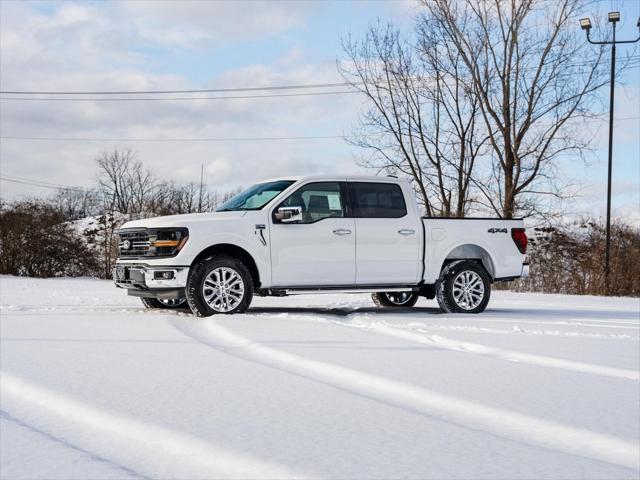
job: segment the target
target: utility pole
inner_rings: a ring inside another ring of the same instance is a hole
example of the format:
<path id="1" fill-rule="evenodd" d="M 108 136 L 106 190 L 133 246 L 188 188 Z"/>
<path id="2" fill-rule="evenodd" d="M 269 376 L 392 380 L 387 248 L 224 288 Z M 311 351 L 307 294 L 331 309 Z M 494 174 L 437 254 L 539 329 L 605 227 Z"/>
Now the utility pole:
<path id="1" fill-rule="evenodd" d="M 198 212 L 201 213 L 202 211 L 203 188 L 203 164 L 201 164 L 201 173 L 200 182 L 199 197 L 199 201 Z"/>
<path id="2" fill-rule="evenodd" d="M 608 21 L 612 23 L 613 31 L 612 40 L 602 41 L 593 41 L 590 37 L 591 22 L 589 18 L 583 18 L 579 21 L 582 29 L 585 30 L 588 42 L 595 45 L 611 45 L 611 63 L 610 86 L 609 138 L 608 151 L 608 170 L 607 193 L 606 236 L 605 257 L 605 285 L 606 295 L 610 294 L 610 234 L 611 212 L 612 165 L 613 139 L 614 104 L 615 82 L 616 44 L 635 43 L 640 40 L 640 36 L 634 40 L 628 40 L 622 41 L 616 40 L 616 25 L 620 20 L 620 12 L 608 12 Z M 640 31 L 640 17 L 637 22 L 637 26 Z"/>

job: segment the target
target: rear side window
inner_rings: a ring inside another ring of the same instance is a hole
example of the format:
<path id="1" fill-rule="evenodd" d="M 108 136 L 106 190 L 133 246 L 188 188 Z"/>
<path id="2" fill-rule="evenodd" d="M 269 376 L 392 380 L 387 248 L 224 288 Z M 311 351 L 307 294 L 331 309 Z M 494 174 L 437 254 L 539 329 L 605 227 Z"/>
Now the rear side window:
<path id="1" fill-rule="evenodd" d="M 405 203 L 401 188 L 397 184 L 383 183 L 356 182 L 358 183 L 350 183 L 349 187 L 354 216 L 362 218 L 399 218 L 405 216 L 407 212 Z"/>

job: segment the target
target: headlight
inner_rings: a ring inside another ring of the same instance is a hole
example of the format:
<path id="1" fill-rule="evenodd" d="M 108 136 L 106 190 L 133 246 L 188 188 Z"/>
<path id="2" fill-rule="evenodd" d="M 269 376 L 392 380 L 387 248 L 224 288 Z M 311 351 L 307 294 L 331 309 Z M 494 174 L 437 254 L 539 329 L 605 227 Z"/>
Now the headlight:
<path id="1" fill-rule="evenodd" d="M 148 254 L 150 256 L 174 256 L 183 248 L 188 238 L 188 229 L 184 228 L 159 228 L 157 229 L 150 229 L 149 234 L 150 246 Z"/>
<path id="2" fill-rule="evenodd" d="M 120 258 L 164 257 L 175 256 L 184 246 L 188 238 L 188 230 L 185 228 L 159 228 L 155 229 L 137 228 L 123 229 L 119 231 L 118 253 Z"/>

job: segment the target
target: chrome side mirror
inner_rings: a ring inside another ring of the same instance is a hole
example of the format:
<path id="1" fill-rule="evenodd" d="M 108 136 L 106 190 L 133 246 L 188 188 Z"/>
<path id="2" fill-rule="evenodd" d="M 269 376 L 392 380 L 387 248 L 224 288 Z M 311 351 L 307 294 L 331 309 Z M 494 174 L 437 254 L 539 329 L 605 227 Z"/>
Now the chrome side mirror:
<path id="1" fill-rule="evenodd" d="M 297 206 L 292 207 L 280 207 L 275 214 L 274 217 L 278 220 L 283 223 L 290 223 L 298 221 L 302 221 L 302 208 Z"/>

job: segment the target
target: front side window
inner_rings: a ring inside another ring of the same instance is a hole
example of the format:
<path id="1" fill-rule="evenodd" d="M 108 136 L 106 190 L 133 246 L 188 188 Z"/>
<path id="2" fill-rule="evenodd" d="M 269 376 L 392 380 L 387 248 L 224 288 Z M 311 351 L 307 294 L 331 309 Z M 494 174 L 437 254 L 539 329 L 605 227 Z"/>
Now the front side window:
<path id="1" fill-rule="evenodd" d="M 235 196 L 223 204 L 217 211 L 259 210 L 263 207 L 284 190 L 295 182 L 287 180 L 278 180 L 278 181 L 256 184 Z"/>
<path id="2" fill-rule="evenodd" d="M 341 218 L 345 216 L 344 205 L 340 182 L 318 182 L 305 185 L 293 193 L 277 207 L 300 207 L 302 214 L 302 220 L 295 223 L 312 223 L 327 218 Z"/>
<path id="3" fill-rule="evenodd" d="M 405 216 L 407 212 L 403 194 L 399 185 L 390 183 L 353 182 L 349 184 L 352 209 L 355 217 L 366 218 L 399 218 Z"/>

